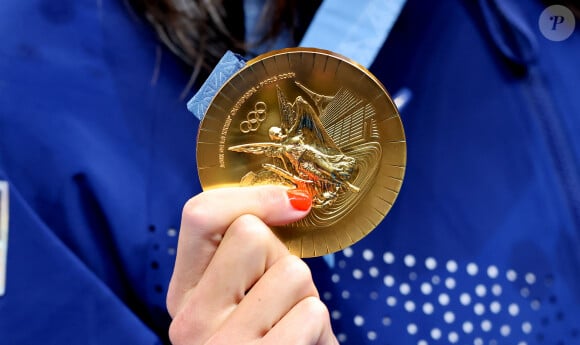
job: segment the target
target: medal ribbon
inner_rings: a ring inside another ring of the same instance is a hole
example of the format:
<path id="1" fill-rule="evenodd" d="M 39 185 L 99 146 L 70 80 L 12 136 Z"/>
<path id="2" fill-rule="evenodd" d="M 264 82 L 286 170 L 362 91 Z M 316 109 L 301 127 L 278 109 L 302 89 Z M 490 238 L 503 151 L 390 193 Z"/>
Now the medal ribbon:
<path id="1" fill-rule="evenodd" d="M 375 58 L 395 23 L 404 5 L 407 0 L 359 0 L 354 7 L 352 1 L 340 0 L 325 0 L 318 9 L 300 45 L 306 47 L 313 47 L 333 51 L 349 58 L 368 68 Z M 222 85 L 234 74 L 245 65 L 245 59 L 241 56 L 228 51 L 216 66 L 199 90 L 187 104 L 188 109 L 201 121 L 211 101 Z"/>

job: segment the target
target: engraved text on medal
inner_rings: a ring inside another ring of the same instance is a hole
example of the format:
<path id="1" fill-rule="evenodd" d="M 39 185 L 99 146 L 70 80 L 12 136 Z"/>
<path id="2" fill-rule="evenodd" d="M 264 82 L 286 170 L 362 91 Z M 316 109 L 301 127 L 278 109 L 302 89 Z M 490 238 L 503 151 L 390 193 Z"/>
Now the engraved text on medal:
<path id="1" fill-rule="evenodd" d="M 256 85 L 251 88 L 242 95 L 231 109 L 225 120 L 220 134 L 219 149 L 218 155 L 219 163 L 220 168 L 225 168 L 225 154 L 224 156 L 226 137 L 227 139 L 227 134 L 231 125 L 232 119 L 237 113 L 243 104 L 256 93 L 259 89 L 263 87 L 277 82 L 281 80 L 295 78 L 295 72 L 289 72 L 270 77 L 260 82 Z"/>

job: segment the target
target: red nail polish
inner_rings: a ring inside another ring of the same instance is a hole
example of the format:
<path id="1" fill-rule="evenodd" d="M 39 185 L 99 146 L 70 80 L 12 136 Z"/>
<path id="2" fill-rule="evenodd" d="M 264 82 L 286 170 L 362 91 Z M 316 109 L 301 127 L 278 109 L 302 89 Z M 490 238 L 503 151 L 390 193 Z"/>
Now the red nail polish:
<path id="1" fill-rule="evenodd" d="M 298 189 L 291 189 L 286 191 L 290 202 L 293 207 L 297 210 L 304 211 L 308 210 L 311 206 L 312 202 L 312 198 L 307 191 Z"/>

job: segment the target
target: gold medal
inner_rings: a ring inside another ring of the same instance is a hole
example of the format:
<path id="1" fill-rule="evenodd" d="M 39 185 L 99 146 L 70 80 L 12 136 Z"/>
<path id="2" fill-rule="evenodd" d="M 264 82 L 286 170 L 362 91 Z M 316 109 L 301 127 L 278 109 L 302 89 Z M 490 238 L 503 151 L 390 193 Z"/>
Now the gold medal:
<path id="1" fill-rule="evenodd" d="M 403 126 L 396 107 L 382 84 L 365 68 L 346 58 L 328 51 L 309 48 L 290 48 L 264 54 L 250 61 L 223 85 L 209 106 L 200 127 L 197 145 L 198 172 L 202 187 L 206 190 L 220 187 L 265 184 L 279 184 L 308 191 L 313 200 L 313 207 L 307 217 L 299 221 L 273 230 L 295 256 L 306 257 L 325 255 L 347 247 L 364 237 L 381 222 L 392 206 L 402 185 L 406 163 L 406 144 Z"/>

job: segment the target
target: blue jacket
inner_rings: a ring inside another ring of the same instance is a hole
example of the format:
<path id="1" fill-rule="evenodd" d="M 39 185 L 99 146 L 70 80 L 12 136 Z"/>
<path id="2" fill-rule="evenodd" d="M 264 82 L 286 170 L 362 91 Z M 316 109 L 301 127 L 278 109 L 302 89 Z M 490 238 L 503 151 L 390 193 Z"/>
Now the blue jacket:
<path id="1" fill-rule="evenodd" d="M 577 31 L 560 43 L 546 39 L 537 27 L 544 3 L 488 0 L 424 2 L 409 0 L 370 70 L 393 92 L 407 87 L 414 96 L 401 113 L 407 136 L 408 166 L 403 187 L 395 205 L 381 225 L 362 241 L 336 255 L 333 267 L 320 259 L 308 260 L 323 299 L 329 307 L 335 331 L 343 344 L 501 344 L 580 343 L 580 102 L 577 95 L 580 88 L 580 36 Z M 188 80 L 187 70 L 156 41 L 148 25 L 130 13 L 119 1 L 5 1 L 0 12 L 0 180 L 8 180 L 10 192 L 6 294 L 0 298 L 0 338 L 3 344 L 102 344 L 155 344 L 167 342 L 168 317 L 165 308 L 165 295 L 173 265 L 181 208 L 186 200 L 200 191 L 195 168 L 195 141 L 198 122 L 185 108 L 185 100 L 179 97 Z"/>

